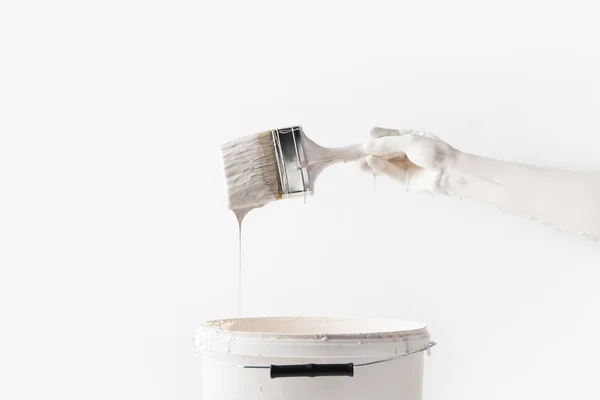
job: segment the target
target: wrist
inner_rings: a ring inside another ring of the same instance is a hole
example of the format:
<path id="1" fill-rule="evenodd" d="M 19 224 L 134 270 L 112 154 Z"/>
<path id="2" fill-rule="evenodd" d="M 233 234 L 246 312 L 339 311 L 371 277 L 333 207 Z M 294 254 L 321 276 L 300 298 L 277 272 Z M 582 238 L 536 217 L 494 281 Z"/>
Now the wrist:
<path id="1" fill-rule="evenodd" d="M 453 196 L 457 196 L 460 192 L 460 188 L 466 184 L 466 176 L 465 171 L 470 155 L 452 148 L 452 152 L 447 157 L 441 172 L 439 183 L 439 194 Z"/>

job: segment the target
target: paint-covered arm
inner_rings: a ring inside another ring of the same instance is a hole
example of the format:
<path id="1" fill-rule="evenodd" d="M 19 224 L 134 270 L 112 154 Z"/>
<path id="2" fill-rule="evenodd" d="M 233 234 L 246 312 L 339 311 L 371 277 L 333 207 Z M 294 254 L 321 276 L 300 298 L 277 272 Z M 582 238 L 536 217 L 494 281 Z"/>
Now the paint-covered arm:
<path id="1" fill-rule="evenodd" d="M 495 160 L 464 153 L 458 153 L 455 162 L 448 168 L 446 190 L 447 194 L 494 205 L 508 213 L 529 217 L 560 229 L 600 237 L 600 173 L 557 170 Z"/>
<path id="2" fill-rule="evenodd" d="M 433 135 L 421 132 L 384 130 L 377 128 L 371 132 L 375 138 L 364 145 L 364 150 L 372 155 L 365 160 L 365 164 L 376 172 L 387 175 L 399 181 L 410 190 L 430 192 L 434 194 L 454 196 L 496 206 L 504 212 L 533 219 L 562 230 L 600 237 L 600 172 L 577 172 L 538 167 L 492 159 L 460 152 Z"/>

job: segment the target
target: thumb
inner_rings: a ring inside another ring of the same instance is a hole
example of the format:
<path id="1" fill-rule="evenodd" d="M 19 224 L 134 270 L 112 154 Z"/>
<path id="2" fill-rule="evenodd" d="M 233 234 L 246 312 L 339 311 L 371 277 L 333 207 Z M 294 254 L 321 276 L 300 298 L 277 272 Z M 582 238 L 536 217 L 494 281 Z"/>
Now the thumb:
<path id="1" fill-rule="evenodd" d="M 402 133 L 398 130 L 379 127 L 375 127 L 370 130 L 370 136 L 373 138 L 379 138 L 389 136 L 398 136 Z"/>

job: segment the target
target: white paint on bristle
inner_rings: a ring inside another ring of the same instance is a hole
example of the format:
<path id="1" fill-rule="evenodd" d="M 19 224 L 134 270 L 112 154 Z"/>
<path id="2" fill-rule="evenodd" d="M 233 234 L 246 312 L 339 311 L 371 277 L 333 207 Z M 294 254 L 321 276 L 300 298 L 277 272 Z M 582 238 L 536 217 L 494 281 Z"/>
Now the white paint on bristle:
<path id="1" fill-rule="evenodd" d="M 228 194 L 229 207 L 235 214 L 240 224 L 245 215 L 253 209 L 258 208 L 281 198 L 278 182 L 278 174 L 276 158 L 270 131 L 240 138 L 222 145 L 221 150 Z"/>

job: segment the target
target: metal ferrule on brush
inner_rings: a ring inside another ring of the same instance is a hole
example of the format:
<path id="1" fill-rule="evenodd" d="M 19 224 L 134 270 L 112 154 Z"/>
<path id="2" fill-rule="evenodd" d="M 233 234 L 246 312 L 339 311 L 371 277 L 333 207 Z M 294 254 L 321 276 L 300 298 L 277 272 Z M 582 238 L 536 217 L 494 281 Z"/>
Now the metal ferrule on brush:
<path id="1" fill-rule="evenodd" d="M 306 160 L 303 143 L 305 137 L 301 126 L 292 127 L 273 130 L 271 131 L 276 157 L 279 176 L 279 182 L 282 198 L 288 198 L 308 194 L 313 194 L 313 188 L 309 178 L 306 164 Z"/>

